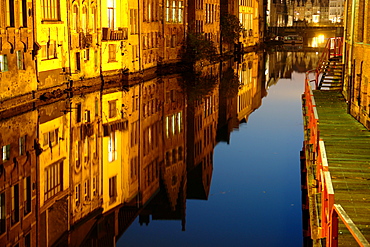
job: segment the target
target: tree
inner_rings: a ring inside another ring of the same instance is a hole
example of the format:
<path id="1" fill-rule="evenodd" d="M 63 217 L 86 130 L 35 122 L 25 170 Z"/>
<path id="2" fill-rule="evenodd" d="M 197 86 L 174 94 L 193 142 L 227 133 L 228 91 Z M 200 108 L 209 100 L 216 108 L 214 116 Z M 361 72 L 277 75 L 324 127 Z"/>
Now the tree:
<path id="1" fill-rule="evenodd" d="M 182 58 L 185 63 L 196 63 L 197 61 L 206 60 L 210 62 L 213 62 L 217 60 L 217 52 L 213 42 L 209 40 L 207 40 L 203 34 L 199 33 L 188 32 L 187 35 L 186 44 L 183 48 L 182 54 Z"/>
<path id="2" fill-rule="evenodd" d="M 222 73 L 220 85 L 220 90 L 222 93 L 223 94 L 219 96 L 221 97 L 230 98 L 235 96 L 236 95 L 237 95 L 239 89 L 240 83 L 238 76 L 232 67 L 229 67 L 227 70 Z"/>
<path id="3" fill-rule="evenodd" d="M 239 20 L 235 15 L 227 14 L 223 14 L 220 19 L 221 31 L 221 37 L 223 42 L 230 44 L 237 42 L 239 39 L 240 34 L 243 29 L 243 27 Z"/>

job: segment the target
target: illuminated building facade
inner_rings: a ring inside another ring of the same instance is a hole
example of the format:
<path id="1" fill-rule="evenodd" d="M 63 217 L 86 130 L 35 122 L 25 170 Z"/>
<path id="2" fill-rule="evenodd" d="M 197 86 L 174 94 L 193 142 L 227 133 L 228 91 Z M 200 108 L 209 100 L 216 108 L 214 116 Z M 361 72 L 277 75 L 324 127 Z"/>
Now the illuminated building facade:
<path id="1" fill-rule="evenodd" d="M 370 13 L 367 11 L 369 2 L 361 0 L 359 1 L 347 1 L 345 8 L 345 12 L 346 20 L 344 37 L 345 47 L 343 57 L 344 64 L 345 64 L 343 93 L 347 100 L 348 101 L 350 113 L 360 122 L 370 130 L 370 121 L 369 114 L 370 110 L 369 105 L 370 101 L 368 94 L 370 89 L 367 85 L 370 77 L 370 72 L 367 65 L 370 61 L 368 56 L 370 40 L 370 34 L 369 30 L 370 26 Z"/>
<path id="2" fill-rule="evenodd" d="M 261 35 L 260 31 L 259 6 L 259 2 L 254 0 L 239 0 L 239 19 L 244 29 L 240 38 L 244 48 L 256 45 L 259 41 Z"/>
<path id="3" fill-rule="evenodd" d="M 0 136 L 1 149 L 0 174 L 0 244 L 8 243 L 11 247 L 19 243 L 25 243 L 25 246 L 34 246 L 36 242 L 37 232 L 35 221 L 38 209 L 36 184 L 38 183 L 37 172 L 37 163 L 36 158 L 40 149 L 35 142 L 36 136 L 35 130 L 38 124 L 38 115 L 37 111 L 31 111 L 12 118 L 0 121 L 0 129 L 5 131 L 1 131 Z"/>
<path id="4" fill-rule="evenodd" d="M 27 95 L 27 100 L 31 99 L 32 91 L 36 91 L 38 87 L 36 79 L 34 57 L 35 51 L 33 30 L 34 20 L 32 13 L 34 11 L 33 6 L 33 1 L 27 0 L 19 1 L 3 1 L 0 7 L 0 84 L 1 86 L 0 101 L 17 98 L 18 96 Z M 19 103 L 18 99 L 17 101 L 10 102 L 14 104 Z"/>
<path id="5" fill-rule="evenodd" d="M 37 220 L 39 246 L 49 246 L 56 242 L 69 228 L 69 202 L 70 198 L 69 175 L 69 158 L 70 144 L 69 139 L 70 135 L 69 120 L 70 122 L 69 114 L 65 113 L 68 108 L 68 101 L 62 100 L 39 108 L 38 142 L 42 150 L 37 159 L 38 163 L 37 168 L 38 178 L 38 185 L 37 189 L 38 193 L 38 222 Z"/>

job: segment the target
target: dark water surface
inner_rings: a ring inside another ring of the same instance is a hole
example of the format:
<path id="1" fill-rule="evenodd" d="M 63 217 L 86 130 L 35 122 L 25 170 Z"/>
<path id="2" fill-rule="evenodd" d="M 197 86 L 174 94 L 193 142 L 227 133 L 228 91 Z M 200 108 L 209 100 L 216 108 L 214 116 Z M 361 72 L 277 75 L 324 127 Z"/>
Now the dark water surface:
<path id="1" fill-rule="evenodd" d="M 218 143 L 214 150 L 212 180 L 208 200 L 186 200 L 186 218 L 185 231 L 182 231 L 182 222 L 178 220 L 151 220 L 148 225 L 140 225 L 138 217 L 118 241 L 116 246 L 249 246 L 253 247 L 266 246 L 302 246 L 301 196 L 300 183 L 300 167 L 299 152 L 302 146 L 303 134 L 301 107 L 301 95 L 303 91 L 304 73 L 292 72 L 288 79 L 279 78 L 273 86 L 266 86 L 267 96 L 263 98 L 262 105 L 249 116 L 247 123 L 243 123 L 231 133 L 229 144 L 222 142 Z"/>

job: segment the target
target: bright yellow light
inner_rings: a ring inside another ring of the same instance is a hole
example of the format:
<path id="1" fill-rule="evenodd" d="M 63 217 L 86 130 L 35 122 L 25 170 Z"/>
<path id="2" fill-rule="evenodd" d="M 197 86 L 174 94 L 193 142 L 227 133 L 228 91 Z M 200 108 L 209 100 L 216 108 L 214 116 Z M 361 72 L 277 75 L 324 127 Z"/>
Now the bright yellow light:
<path id="1" fill-rule="evenodd" d="M 318 43 L 324 43 L 325 39 L 325 36 L 322 34 L 321 33 L 318 37 Z"/>

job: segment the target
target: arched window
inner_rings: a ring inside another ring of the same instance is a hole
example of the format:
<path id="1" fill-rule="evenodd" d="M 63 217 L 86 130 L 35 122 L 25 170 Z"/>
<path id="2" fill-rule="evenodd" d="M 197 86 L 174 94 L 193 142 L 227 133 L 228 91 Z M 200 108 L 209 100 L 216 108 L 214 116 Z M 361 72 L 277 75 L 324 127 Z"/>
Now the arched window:
<path id="1" fill-rule="evenodd" d="M 72 17 L 72 29 L 78 32 L 79 27 L 78 22 L 79 21 L 78 6 L 76 5 L 73 6 Z"/>
<path id="2" fill-rule="evenodd" d="M 82 15 L 81 26 L 83 30 L 83 32 L 87 32 L 88 28 L 87 13 L 87 7 L 84 5 L 82 8 Z"/>
<path id="3" fill-rule="evenodd" d="M 93 33 L 95 33 L 97 29 L 97 18 L 96 7 L 94 6 L 91 7 L 90 22 L 90 28 L 91 28 Z"/>

